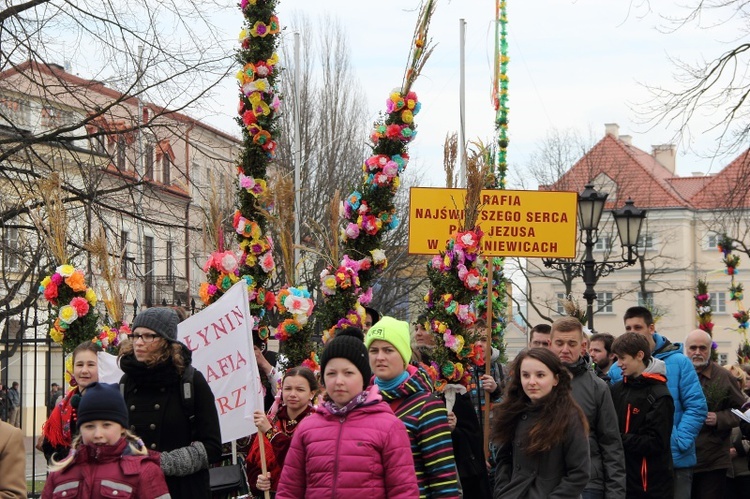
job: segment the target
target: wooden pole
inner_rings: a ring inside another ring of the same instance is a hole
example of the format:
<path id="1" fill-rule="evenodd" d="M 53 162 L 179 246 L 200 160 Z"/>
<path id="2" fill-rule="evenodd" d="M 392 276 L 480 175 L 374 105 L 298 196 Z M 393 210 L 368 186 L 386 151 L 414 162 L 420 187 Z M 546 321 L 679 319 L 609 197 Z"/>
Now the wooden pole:
<path id="1" fill-rule="evenodd" d="M 267 467 L 265 453 L 265 439 L 263 438 L 263 434 L 259 431 L 257 435 L 259 446 L 261 461 L 261 470 L 264 478 L 267 472 Z M 264 491 L 264 499 L 270 499 L 270 491 Z"/>
<path id="2" fill-rule="evenodd" d="M 490 256 L 487 263 L 487 295 L 486 322 L 487 348 L 485 354 L 485 374 L 491 375 L 491 361 L 492 349 L 491 345 L 492 337 L 492 321 L 493 315 L 492 306 L 494 267 Z M 485 457 L 489 458 L 489 442 L 490 420 L 490 411 L 491 395 L 489 391 L 484 391 L 485 400 L 484 423 L 484 445 Z"/>

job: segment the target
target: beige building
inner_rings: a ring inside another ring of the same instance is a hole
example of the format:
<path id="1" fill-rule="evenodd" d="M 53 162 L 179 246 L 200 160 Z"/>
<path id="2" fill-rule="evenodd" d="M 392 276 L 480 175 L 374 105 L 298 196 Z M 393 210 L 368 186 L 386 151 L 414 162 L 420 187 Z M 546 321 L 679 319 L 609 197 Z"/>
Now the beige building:
<path id="1" fill-rule="evenodd" d="M 6 283 L 21 278 L 33 260 L 41 264 L 42 275 L 55 263 L 33 253 L 40 242 L 32 218 L 24 209 L 40 199 L 40 181 L 60 176 L 68 219 L 69 248 L 75 265 L 86 270 L 90 285 L 100 293 L 104 285 L 84 245 L 103 230 L 112 255 L 121 255 L 119 291 L 125 303 L 125 321 L 132 321 L 134 305 L 181 304 L 188 307 L 193 299 L 200 306 L 198 288 L 205 275 L 201 267 L 214 247 L 206 241 L 207 214 L 212 206 L 231 214 L 235 196 L 235 166 L 242 144 L 237 138 L 182 114 L 154 105 L 108 87 L 101 82 L 79 78 L 56 65 L 26 62 L 0 74 L 0 171 L 0 214 L 20 213 L 2 222 L 2 277 Z M 33 400 L 34 378 L 38 378 L 36 394 L 47 384 L 47 377 L 60 383 L 62 371 L 60 360 L 46 354 L 46 345 L 32 352 L 19 353 L 6 360 L 0 382 L 20 380 L 25 401 Z M 35 312 L 21 316 L 24 337 L 31 341 L 45 338 L 46 303 L 41 297 L 31 307 Z M 24 283 L 13 303 L 39 294 Z M 50 214 L 42 207 L 30 210 L 37 219 L 45 219 Z M 25 411 L 24 426 L 30 429 L 32 411 Z M 0 342 L 0 352 L 9 347 L 7 338 Z"/>
<path id="2" fill-rule="evenodd" d="M 658 316 L 656 330 L 674 342 L 682 342 L 689 331 L 698 327 L 694 297 L 698 278 L 707 279 L 713 312 L 714 335 L 722 363 L 737 362 L 736 352 L 741 340 L 733 314 L 738 307 L 729 297 L 730 276 L 726 274 L 717 242 L 723 232 L 749 245 L 746 220 L 749 206 L 744 181 L 750 171 L 750 152 L 745 152 L 715 175 L 696 173 L 689 177 L 678 177 L 675 172 L 675 147 L 671 145 L 654 145 L 650 154 L 634 146 L 629 136 L 619 135 L 618 125 L 607 124 L 605 136 L 554 184 L 543 189 L 580 192 L 590 180 L 599 192 L 609 192 L 606 209 L 620 208 L 628 198 L 632 198 L 636 206 L 647 210 L 647 217 L 642 229 L 639 250 L 643 258 L 635 265 L 601 277 L 596 285 L 597 300 L 594 304 L 594 330 L 618 335 L 623 332 L 622 316 L 628 307 L 646 303 Z M 561 302 L 566 296 L 566 284 L 560 272 L 545 268 L 540 259 L 528 259 L 526 263 L 528 279 L 529 323 L 544 322 L 543 316 L 553 319 L 564 313 Z M 606 211 L 599 226 L 599 238 L 593 255 L 598 262 L 620 260 L 621 250 L 611 215 Z M 750 258 L 738 252 L 741 260 L 736 282 L 750 283 Z M 571 296 L 585 310 L 586 304 L 582 297 L 585 286 L 579 277 L 572 281 Z M 577 261 L 582 259 L 584 249 L 580 241 Z"/>

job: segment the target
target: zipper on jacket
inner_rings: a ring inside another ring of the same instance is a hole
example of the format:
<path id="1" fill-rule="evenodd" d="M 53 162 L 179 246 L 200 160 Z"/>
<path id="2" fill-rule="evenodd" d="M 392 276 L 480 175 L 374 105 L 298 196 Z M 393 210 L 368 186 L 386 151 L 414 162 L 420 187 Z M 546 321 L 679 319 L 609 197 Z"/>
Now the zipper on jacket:
<path id="1" fill-rule="evenodd" d="M 345 415 L 344 417 L 339 418 L 340 425 L 339 429 L 339 433 L 337 439 L 335 456 L 333 480 L 332 493 L 331 497 L 334 498 L 336 497 L 336 489 L 338 473 L 339 453 L 341 439 L 343 431 L 343 425 L 346 419 Z"/>
<path id="2" fill-rule="evenodd" d="M 631 405 L 629 402 L 627 406 L 626 416 L 625 433 L 629 433 L 629 428 L 631 412 Z"/>

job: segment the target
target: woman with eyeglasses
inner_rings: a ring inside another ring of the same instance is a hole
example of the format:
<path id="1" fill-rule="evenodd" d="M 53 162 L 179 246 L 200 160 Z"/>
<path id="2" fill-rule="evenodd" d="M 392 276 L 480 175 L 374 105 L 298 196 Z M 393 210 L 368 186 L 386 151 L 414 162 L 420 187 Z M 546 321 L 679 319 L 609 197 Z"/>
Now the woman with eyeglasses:
<path id="1" fill-rule="evenodd" d="M 125 374 L 120 382 L 129 412 L 130 431 L 140 436 L 149 449 L 161 452 L 161 464 L 171 496 L 182 498 L 210 498 L 208 465 L 221 459 L 221 442 L 219 422 L 213 394 L 203 375 L 191 366 L 191 352 L 185 345 L 177 341 L 177 326 L 179 318 L 175 310 L 167 307 L 153 307 L 142 312 L 134 319 L 128 341 L 122 342 L 119 353 L 119 365 Z M 193 395 L 186 401 L 186 391 Z"/>
<path id="2" fill-rule="evenodd" d="M 77 408 L 82 396 L 89 385 L 98 381 L 98 360 L 97 353 L 102 350 L 97 344 L 87 340 L 79 345 L 72 351 L 73 367 L 70 384 L 72 388 L 53 409 L 49 417 L 42 427 L 42 432 L 35 447 L 43 452 L 48 462 L 52 459 L 61 460 L 65 458 L 70 450 L 73 438 L 77 433 Z"/>

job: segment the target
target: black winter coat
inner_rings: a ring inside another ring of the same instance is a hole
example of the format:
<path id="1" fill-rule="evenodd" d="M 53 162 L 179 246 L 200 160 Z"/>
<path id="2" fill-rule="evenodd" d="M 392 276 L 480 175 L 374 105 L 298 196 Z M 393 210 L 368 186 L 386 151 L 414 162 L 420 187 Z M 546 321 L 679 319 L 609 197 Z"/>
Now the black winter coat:
<path id="1" fill-rule="evenodd" d="M 631 379 L 627 377 L 612 387 L 612 396 L 618 418 L 625 453 L 626 471 L 626 489 L 628 498 L 664 498 L 673 496 L 673 464 L 670 444 L 674 413 L 674 403 L 666 384 L 665 375 L 645 372 L 640 376 Z"/>
<path id="2" fill-rule="evenodd" d="M 139 361 L 131 354 L 120 359 L 120 365 L 125 374 L 125 398 L 129 411 L 130 430 L 141 438 L 149 449 L 162 452 L 188 446 L 194 441 L 202 442 L 207 452 L 209 463 L 218 462 L 221 457 L 221 435 L 214 395 L 204 377 L 199 371 L 195 370 L 193 382 L 194 388 L 194 405 L 196 432 L 193 438 L 189 421 L 180 396 L 181 380 L 172 361 L 149 368 Z M 194 474 L 184 477 L 165 477 L 172 498 L 210 498 L 209 472 L 206 468 Z M 182 349 L 188 366 L 192 355 L 186 347 Z"/>

